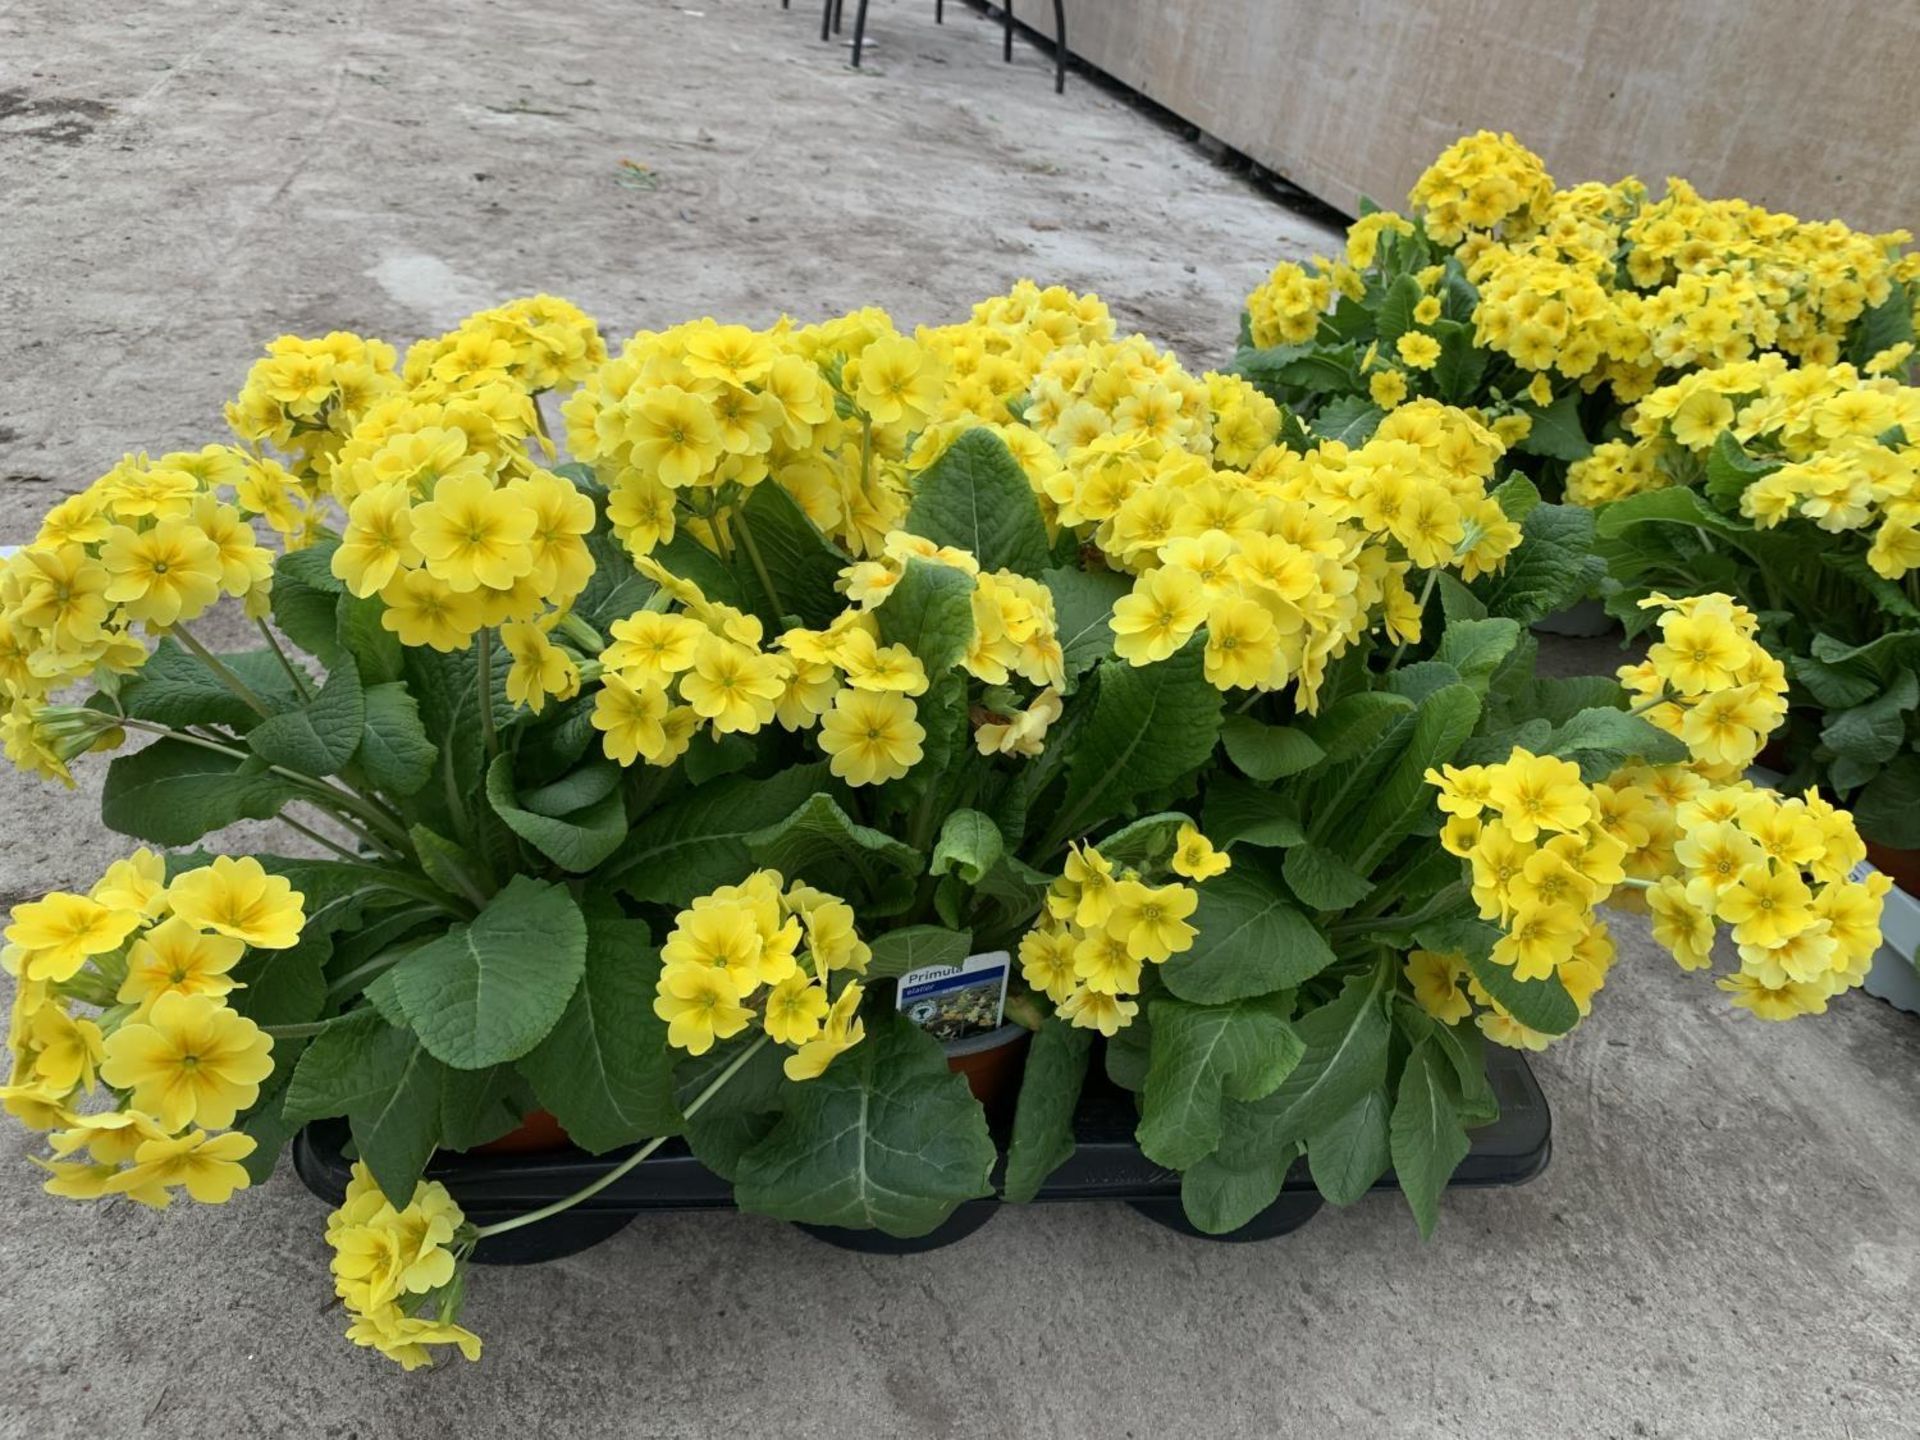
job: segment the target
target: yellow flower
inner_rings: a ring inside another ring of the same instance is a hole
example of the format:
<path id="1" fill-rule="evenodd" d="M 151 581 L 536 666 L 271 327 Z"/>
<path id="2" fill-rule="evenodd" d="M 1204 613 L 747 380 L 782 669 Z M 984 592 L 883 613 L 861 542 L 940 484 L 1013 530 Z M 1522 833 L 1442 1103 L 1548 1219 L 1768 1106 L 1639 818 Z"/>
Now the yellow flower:
<path id="1" fill-rule="evenodd" d="M 1230 598 L 1215 606 L 1207 618 L 1208 637 L 1204 655 L 1204 671 L 1209 682 L 1222 691 L 1262 686 L 1271 677 L 1279 651 L 1279 637 L 1271 612 L 1259 601 L 1243 598 Z"/>
<path id="2" fill-rule="evenodd" d="M 540 713 L 549 697 L 566 700 L 579 692 L 580 674 L 570 656 L 553 644 L 544 630 L 535 623 L 516 623 L 502 626 L 500 632 L 502 644 L 512 658 L 505 685 L 508 700 L 517 705 L 524 705 L 536 714 Z"/>
<path id="3" fill-rule="evenodd" d="M 1429 295 L 1422 298 L 1416 305 L 1412 313 L 1415 323 L 1421 325 L 1429 325 L 1440 318 L 1442 309 L 1441 300 L 1436 296 Z"/>
<path id="4" fill-rule="evenodd" d="M 1736 883 L 1717 896 L 1716 913 L 1731 925 L 1736 944 L 1771 949 L 1784 944 L 1795 935 L 1816 923 L 1811 892 L 1798 873 L 1790 870 L 1772 871 L 1763 863 L 1748 866 Z"/>
<path id="5" fill-rule="evenodd" d="M 705 1054 L 717 1040 L 727 1039 L 743 1030 L 754 1018 L 753 1012 L 740 1003 L 740 994 L 730 973 L 704 964 L 670 965 L 663 970 L 653 1008 L 656 1015 L 668 1022 L 668 1042 L 694 1056 Z"/>
<path id="6" fill-rule="evenodd" d="M 164 857 L 142 846 L 128 856 L 112 863 L 90 892 L 92 898 L 113 909 L 133 911 L 150 920 L 166 910 L 166 867 Z"/>
<path id="7" fill-rule="evenodd" d="M 1415 330 L 1401 334 L 1396 343 L 1396 353 L 1402 362 L 1415 369 L 1426 370 L 1434 366 L 1440 356 L 1440 344 L 1431 336 Z"/>
<path id="8" fill-rule="evenodd" d="M 534 557 L 530 544 L 536 520 L 535 511 L 512 491 L 495 489 L 484 476 L 463 474 L 440 479 L 431 498 L 412 511 L 412 541 L 424 558 L 427 572 L 460 595 L 483 586 L 493 590 L 506 590 L 533 569 Z"/>
<path id="9" fill-rule="evenodd" d="M 404 645 L 429 647 L 446 654 L 465 649 L 484 622 L 484 600 L 478 591 L 458 592 L 425 569 L 400 571 L 378 592 L 385 607 L 381 618 L 383 627 L 396 634 Z"/>
<path id="10" fill-rule="evenodd" d="M 595 512 L 592 499 L 562 477 L 550 471 L 542 470 L 508 488 L 533 515 L 533 528 L 528 543 L 534 581 L 548 601 L 556 604 L 582 593 L 594 573 L 595 565 L 584 539 L 594 528 Z"/>
<path id="11" fill-rule="evenodd" d="M 1029 986 L 1044 993 L 1057 1004 L 1065 1000 L 1075 988 L 1075 937 L 1067 930 L 1041 927 L 1029 931 L 1020 941 L 1019 950 L 1023 978 Z"/>
<path id="12" fill-rule="evenodd" d="M 1591 804 L 1575 763 L 1553 757 L 1531 755 L 1516 748 L 1507 762 L 1495 767 L 1489 790 L 1489 802 L 1499 811 L 1510 835 L 1517 841 L 1530 842 L 1544 829 L 1567 832 L 1579 830 L 1591 817 Z"/>
<path id="13" fill-rule="evenodd" d="M 112 577 L 104 593 L 107 600 L 124 605 L 127 616 L 158 626 L 169 626 L 201 614 L 218 599 L 221 577 L 218 548 L 196 527 L 185 520 L 165 520 L 140 533 L 117 525 L 104 541 L 99 558 Z"/>
<path id="14" fill-rule="evenodd" d="M 23 551 L 24 567 L 15 572 L 22 582 L 19 600 L 8 612 L 17 623 L 49 632 L 56 646 L 69 649 L 89 643 L 99 635 L 110 609 L 106 593 L 113 579 L 109 570 L 76 542 L 48 547 L 34 547 Z"/>
<path id="15" fill-rule="evenodd" d="M 1477 1015 L 1475 1023 L 1487 1039 L 1508 1048 L 1541 1051 L 1546 1049 L 1556 1037 L 1527 1027 L 1502 1010 L 1495 1010 Z"/>
<path id="16" fill-rule="evenodd" d="M 192 1199 L 202 1204 L 224 1204 L 235 1191 L 249 1187 L 250 1177 L 241 1162 L 256 1149 L 256 1140 L 239 1132 L 211 1136 L 199 1128 L 178 1136 L 144 1141 L 134 1153 L 134 1163 L 114 1177 L 105 1187 L 107 1193 L 125 1193 L 152 1205 L 151 1195 L 181 1185 Z"/>
<path id="17" fill-rule="evenodd" d="M 1778 985 L 1769 985 L 1753 974 L 1743 971 L 1716 979 L 1716 986 L 1731 995 L 1733 1004 L 1748 1011 L 1761 1020 L 1784 1021 L 1804 1015 L 1823 1013 L 1827 1006 L 1827 989 L 1821 985 L 1791 981 Z"/>
<path id="18" fill-rule="evenodd" d="M 482 1353 L 482 1340 L 477 1334 L 449 1320 L 409 1314 L 395 1307 L 386 1307 L 360 1316 L 349 1326 L 345 1337 L 360 1347 L 375 1349 L 408 1372 L 433 1364 L 430 1346 L 455 1345 L 466 1360 L 477 1361 Z"/>
<path id="19" fill-rule="evenodd" d="M 1118 884 L 1110 862 L 1092 846 L 1078 845 L 1069 848 L 1061 877 L 1068 902 L 1062 918 L 1069 918 L 1084 930 L 1091 931 L 1104 928 L 1113 911 Z"/>
<path id="20" fill-rule="evenodd" d="M 1216 849 L 1204 834 L 1189 822 L 1181 825 L 1177 834 L 1172 866 L 1176 873 L 1196 881 L 1204 881 L 1227 871 L 1232 863 L 1228 853 Z"/>
<path id="21" fill-rule="evenodd" d="M 604 674 L 590 720 L 593 727 L 603 732 L 604 754 L 623 765 L 632 765 L 638 757 L 652 764 L 671 763 L 667 753 L 670 748 L 664 724 L 668 714 L 667 692 L 656 686 L 631 683 L 618 673 Z"/>
<path id="22" fill-rule="evenodd" d="M 40 900 L 15 906 L 5 939 L 25 952 L 17 970 L 25 980 L 63 982 L 75 976 L 90 957 L 115 951 L 142 922 L 140 911 L 114 909 L 89 898 L 66 892 L 52 892 Z"/>
<path id="23" fill-rule="evenodd" d="M 93 1089 L 96 1068 L 103 1053 L 103 1037 L 99 1026 L 89 1019 L 71 1017 L 60 1004 L 46 1004 L 36 1011 L 28 1027 L 28 1046 L 32 1053 L 32 1074 L 54 1092 L 65 1096 L 79 1087 Z"/>
<path id="24" fill-rule="evenodd" d="M 206 933 L 176 915 L 151 929 L 130 947 L 127 973 L 115 997 L 122 1003 L 135 1004 L 143 1015 L 160 996 L 171 993 L 224 997 L 238 984 L 228 973 L 246 950 L 243 940 Z"/>
<path id="25" fill-rule="evenodd" d="M 1109 934 L 1122 938 L 1129 955 L 1158 964 L 1190 948 L 1198 930 L 1186 921 L 1197 907 L 1199 896 L 1195 890 L 1177 883 L 1153 888 L 1131 879 L 1122 881 L 1115 887 L 1114 904 L 1106 923 Z"/>
<path id="26" fill-rule="evenodd" d="M 1082 987 L 1067 998 L 1058 1008 L 1059 1015 L 1078 1027 L 1098 1030 L 1103 1036 L 1110 1038 L 1128 1025 L 1139 1010 L 1138 1002 L 1113 994 Z"/>
<path id="27" fill-rule="evenodd" d="M 703 637 L 709 633 L 702 624 L 684 615 L 644 611 L 613 622 L 609 629 L 614 640 L 599 655 L 604 665 L 637 685 L 655 686 L 663 689 L 672 683 L 673 677 L 691 668 Z"/>
<path id="28" fill-rule="evenodd" d="M 1443 953 L 1417 949 L 1408 954 L 1404 963 L 1405 974 L 1417 1002 L 1433 1018 L 1447 1024 L 1454 1024 L 1471 1014 L 1472 1007 L 1463 982 L 1467 972 L 1463 956 L 1457 953 Z"/>
<path id="29" fill-rule="evenodd" d="M 697 714 L 710 721 L 715 733 L 753 733 L 770 722 L 786 684 L 779 660 L 721 636 L 709 634 L 698 644 L 693 668 L 680 680 L 681 695 Z"/>
<path id="30" fill-rule="evenodd" d="M 1561 904 L 1517 906 L 1507 925 L 1507 931 L 1493 947 L 1492 960 L 1513 969 L 1515 978 L 1523 981 L 1546 978 L 1571 954 L 1582 933 L 1584 912 L 1573 904 Z"/>
<path id="31" fill-rule="evenodd" d="M 772 367 L 775 352 L 769 338 L 738 324 L 720 325 L 707 321 L 690 328 L 685 341 L 685 363 L 688 373 L 698 378 L 722 382 L 733 387 L 744 387 L 762 380 Z"/>
<path id="32" fill-rule="evenodd" d="M 724 452 L 712 406 L 703 398 L 671 384 L 653 389 L 630 414 L 628 428 L 635 463 L 652 477 L 674 490 L 696 485 L 708 476 Z"/>
<path id="33" fill-rule="evenodd" d="M 1655 941 L 1668 950 L 1684 970 L 1710 969 L 1715 930 L 1711 911 L 1698 906 L 1689 898 L 1686 885 L 1676 876 L 1665 876 L 1645 895 L 1652 918 L 1652 931 Z"/>
<path id="34" fill-rule="evenodd" d="M 821 725 L 820 746 L 830 757 L 830 772 L 854 786 L 882 783 L 903 777 L 922 759 L 925 735 L 912 701 L 897 692 L 859 690 L 850 687 L 839 690 Z"/>
<path id="35" fill-rule="evenodd" d="M 1648 649 L 1648 659 L 1658 674 L 1685 696 L 1698 695 L 1734 684 L 1735 673 L 1746 663 L 1752 646 L 1725 618 L 1708 612 L 1691 616 L 1671 613 L 1661 618 L 1662 639 Z"/>
<path id="36" fill-rule="evenodd" d="M 823 1021 L 830 1008 L 825 988 L 804 972 L 797 972 L 771 989 L 767 995 L 762 1027 L 777 1044 L 799 1046 L 813 1039 L 821 1030 Z"/>
<path id="37" fill-rule="evenodd" d="M 1374 373 L 1369 378 L 1369 393 L 1373 403 L 1383 409 L 1392 410 L 1406 399 L 1408 388 L 1406 376 L 1398 370 L 1389 369 Z"/>
<path id="38" fill-rule="evenodd" d="M 752 910 L 738 903 L 699 903 L 681 912 L 660 954 L 667 971 L 688 968 L 723 974 L 739 999 L 750 995 L 761 985 L 765 940 Z M 662 990 L 667 989 L 663 975 Z"/>
<path id="39" fill-rule="evenodd" d="M 894 644 L 880 646 L 866 630 L 856 629 L 849 631 L 836 649 L 835 660 L 850 685 L 861 690 L 895 692 L 910 696 L 921 696 L 927 691 L 929 681 L 921 662 L 906 645 Z"/>
<path id="40" fill-rule="evenodd" d="M 364 598 L 378 593 L 402 567 L 411 568 L 420 564 L 421 556 L 412 539 L 413 521 L 409 491 L 402 483 L 390 482 L 367 488 L 353 499 L 348 509 L 348 525 L 330 561 L 330 569 L 357 597 Z"/>
<path id="41" fill-rule="evenodd" d="M 939 404 L 944 378 L 938 362 L 911 339 L 897 338 L 877 340 L 864 347 L 857 359 L 858 377 L 854 400 L 878 425 L 889 426 L 904 421 L 923 420 L 931 416 Z"/>
<path id="42" fill-rule="evenodd" d="M 193 1125 L 222 1129 L 258 1097 L 259 1084 L 273 1072 L 272 1039 L 251 1022 L 209 996 L 170 994 L 157 999 L 145 1020 L 127 1023 L 108 1038 L 100 1075 L 111 1086 L 130 1093 L 135 1107 L 152 1114 L 171 1131 Z"/>
<path id="43" fill-rule="evenodd" d="M 850 981 L 828 1011 L 819 1036 L 804 1043 L 795 1054 L 784 1060 L 783 1072 L 790 1081 L 803 1082 L 821 1075 L 836 1057 L 864 1039 L 864 1024 L 857 1014 L 865 990 L 859 981 Z"/>
<path id="44" fill-rule="evenodd" d="M 1207 593 L 1201 581 L 1188 571 L 1163 566 L 1142 578 L 1128 595 L 1116 602 L 1110 624 L 1115 637 L 1115 654 L 1137 666 L 1164 660 L 1180 648 L 1207 619 Z"/>
<path id="45" fill-rule="evenodd" d="M 219 856 L 209 865 L 182 873 L 169 885 L 168 898 L 175 915 L 183 921 L 241 941 L 256 948 L 283 949 L 297 945 L 303 920 L 303 894 L 293 890 L 287 878 L 267 873 L 254 857 Z"/>

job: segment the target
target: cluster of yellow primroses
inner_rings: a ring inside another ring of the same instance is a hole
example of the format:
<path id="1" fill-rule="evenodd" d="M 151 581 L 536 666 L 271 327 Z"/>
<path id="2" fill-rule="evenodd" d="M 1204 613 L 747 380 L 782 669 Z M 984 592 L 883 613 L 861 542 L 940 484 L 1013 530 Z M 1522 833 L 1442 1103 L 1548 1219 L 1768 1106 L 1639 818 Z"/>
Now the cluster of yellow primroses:
<path id="1" fill-rule="evenodd" d="M 476 1234 L 451 1194 L 438 1182 L 420 1181 L 406 1207 L 395 1209 L 363 1162 L 355 1162 L 342 1205 L 329 1215 L 325 1239 L 335 1253 L 331 1266 L 337 1295 L 353 1318 L 345 1335 L 358 1346 L 374 1349 L 410 1371 L 433 1363 L 433 1347 L 454 1345 L 469 1362 L 480 1359 L 481 1338 L 456 1322 L 463 1294 L 464 1266 Z"/>
<path id="2" fill-rule="evenodd" d="M 1612 938 L 1594 911 L 1602 904 L 1652 911 L 1654 935 L 1686 969 L 1709 968 L 1716 920 L 1730 924 L 1742 967 L 1718 982 L 1737 1004 L 1768 1020 L 1822 1012 L 1831 996 L 1862 982 L 1879 942 L 1879 912 L 1890 882 L 1877 872 L 1851 878 L 1867 854 L 1850 817 L 1816 795 L 1785 798 L 1739 777 L 1786 710 L 1781 667 L 1754 642 L 1755 617 L 1721 595 L 1676 602 L 1659 596 L 1661 637 L 1642 664 L 1623 667 L 1619 678 L 1642 701 L 1636 709 L 1687 744 L 1691 759 L 1683 765 L 1629 765 L 1599 783 L 1584 783 L 1576 763 L 1516 748 L 1505 763 L 1428 771 L 1445 814 L 1441 845 L 1471 862 L 1473 895 L 1482 916 L 1502 928 L 1490 958 L 1522 981 L 1557 976 L 1584 1015 L 1613 960 Z M 1481 1003 L 1478 1026 L 1497 1043 L 1542 1049 L 1552 1038 L 1524 1027 L 1472 978 L 1461 955 L 1416 950 L 1406 964 L 1416 996 L 1435 1017 L 1455 1024 Z"/>
<path id="3" fill-rule="evenodd" d="M 758 1021 L 769 1039 L 794 1051 L 783 1062 L 786 1077 L 799 1082 L 819 1077 L 836 1057 L 864 1039 L 864 1025 L 857 1012 L 865 991 L 860 979 L 871 959 L 871 949 L 857 936 L 853 909 L 836 896 L 797 881 L 789 883 L 778 871 L 763 869 L 696 899 L 678 917 L 662 949 L 655 1013 L 668 1023 L 668 1043 L 697 1057 Z M 842 977 L 837 994 L 829 989 L 835 975 Z"/>
<path id="4" fill-rule="evenodd" d="M 10 1065 L 0 1104 L 22 1123 L 48 1134 L 53 1157 L 37 1161 L 49 1172 L 48 1191 L 78 1199 L 120 1194 L 161 1209 L 182 1186 L 194 1200 L 218 1204 L 249 1182 L 241 1161 L 255 1149 L 251 1136 L 225 1131 L 254 1100 L 273 1067 L 272 1038 L 227 1003 L 238 983 L 231 972 L 249 948 L 285 949 L 297 944 L 303 922 L 302 895 L 253 859 L 224 857 L 166 880 L 164 860 L 144 848 L 111 866 L 87 894 L 56 892 L 12 908 L 0 962 L 16 982 L 8 1033 Z"/>
<path id="5" fill-rule="evenodd" d="M 1814 365 L 1834 364 L 1849 328 L 1865 311 L 1886 301 L 1894 282 L 1920 277 L 1920 255 L 1903 252 L 1909 233 L 1865 234 L 1837 222 L 1808 223 L 1740 200 L 1705 200 L 1683 180 L 1671 179 L 1658 202 L 1637 179 L 1556 190 L 1539 157 L 1508 135 L 1481 131 L 1450 146 L 1419 179 L 1408 198 L 1431 240 L 1453 255 L 1480 293 L 1472 315 L 1475 342 L 1542 378 L 1561 377 L 1590 392 L 1608 384 L 1616 401 L 1627 405 L 1654 389 L 1663 374 L 1735 363 L 1772 350 Z M 1362 299 L 1384 235 L 1413 233 L 1404 217 L 1379 211 L 1352 226 L 1344 258 L 1315 260 L 1310 269 L 1284 262 L 1248 300 L 1253 342 L 1260 346 L 1305 343 L 1336 296 Z M 1397 341 L 1399 385 L 1431 366 L 1440 347 L 1418 327 Z M 1416 275 L 1431 306 L 1414 323 L 1423 328 L 1439 318 L 1443 266 L 1434 263 Z M 1388 407 L 1397 385 L 1375 376 L 1374 399 Z"/>
<path id="6" fill-rule="evenodd" d="M 1040 920 L 1020 941 L 1019 956 L 1025 983 L 1054 1002 L 1059 1015 L 1078 1028 L 1094 1029 L 1109 1038 L 1130 1024 L 1137 1013 L 1144 964 L 1158 965 L 1191 948 L 1198 931 L 1189 921 L 1198 906 L 1199 894 L 1193 887 L 1162 875 L 1156 884 L 1136 868 L 1117 866 L 1091 844 L 1071 847 L 1061 875 L 1050 882 Z M 1167 868 L 1185 880 L 1204 881 L 1229 869 L 1230 857 L 1214 848 L 1196 826 L 1182 824 Z"/>
<path id="7" fill-rule="evenodd" d="M 880 557 L 846 566 L 838 583 L 851 602 L 825 629 L 791 628 L 766 645 L 761 620 L 706 596 L 698 585 L 671 573 L 650 556 L 635 561 L 672 609 L 647 609 L 611 624 L 611 641 L 598 655 L 599 688 L 592 719 L 610 759 L 664 766 L 679 758 L 702 725 L 715 737 L 755 733 L 775 722 L 790 731 L 817 730 L 833 774 L 857 787 L 903 778 L 922 759 L 925 734 L 914 703 L 933 683 L 922 660 L 903 644 L 884 642 L 881 614 L 912 562 L 938 566 L 966 575 L 971 587 L 972 636 L 954 668 L 990 685 L 1006 686 L 1015 675 L 1042 689 L 1025 707 L 981 724 L 976 739 L 982 753 L 1038 754 L 1048 726 L 1060 713 L 1063 664 L 1051 594 L 1042 583 L 1011 571 L 983 572 L 972 554 L 899 531 L 889 534 Z M 577 678 L 569 657 L 560 663 Z"/>

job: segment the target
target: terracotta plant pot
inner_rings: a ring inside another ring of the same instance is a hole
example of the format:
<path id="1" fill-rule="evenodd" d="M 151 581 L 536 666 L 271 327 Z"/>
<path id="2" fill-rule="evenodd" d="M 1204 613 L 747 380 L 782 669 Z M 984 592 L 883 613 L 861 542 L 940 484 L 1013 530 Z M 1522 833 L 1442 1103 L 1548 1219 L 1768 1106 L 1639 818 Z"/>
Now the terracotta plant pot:
<path id="1" fill-rule="evenodd" d="M 570 1138 L 555 1117 L 542 1108 L 527 1113 L 520 1126 L 495 1140 L 476 1147 L 470 1153 L 484 1155 L 510 1155 L 544 1153 L 567 1149 L 570 1145 Z"/>

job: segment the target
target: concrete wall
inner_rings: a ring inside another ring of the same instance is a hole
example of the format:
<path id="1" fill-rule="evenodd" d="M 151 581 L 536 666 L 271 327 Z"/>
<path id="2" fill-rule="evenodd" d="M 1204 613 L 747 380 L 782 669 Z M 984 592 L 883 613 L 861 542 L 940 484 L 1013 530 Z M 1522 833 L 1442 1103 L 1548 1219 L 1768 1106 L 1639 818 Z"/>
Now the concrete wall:
<path id="1" fill-rule="evenodd" d="M 1348 0 L 1065 0 L 1070 50 L 1348 214 L 1362 194 L 1397 207 L 1421 170 L 1451 141 L 1476 129 L 1510 130 L 1543 157 L 1560 184 L 1637 174 L 1657 190 L 1668 174 L 1684 175 L 1708 195 L 1736 195 L 1813 220 L 1834 217 L 1875 230 L 1920 222 L 1920 154 L 1908 110 L 1920 48 L 1920 3 L 1911 0 Z M 1049 32 L 1052 18 L 1037 0 L 1024 0 L 1020 17 Z"/>

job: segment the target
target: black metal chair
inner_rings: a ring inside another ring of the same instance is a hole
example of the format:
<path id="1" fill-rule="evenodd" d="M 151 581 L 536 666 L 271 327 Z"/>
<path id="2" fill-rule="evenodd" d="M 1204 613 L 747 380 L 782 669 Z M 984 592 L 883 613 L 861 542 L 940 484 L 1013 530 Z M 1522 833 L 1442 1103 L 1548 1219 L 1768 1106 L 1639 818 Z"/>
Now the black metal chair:
<path id="1" fill-rule="evenodd" d="M 1056 21 L 1055 54 L 1056 68 L 1055 87 L 1057 94 L 1063 94 L 1068 55 L 1063 0 L 1053 0 Z M 821 39 L 827 41 L 843 27 L 845 0 L 824 0 Z M 1012 0 L 1001 0 L 997 6 L 1003 18 L 1003 62 L 1011 63 L 1015 23 Z M 852 49 L 852 64 L 857 69 L 861 64 L 868 0 L 858 0 Z M 935 0 L 936 24 L 944 24 L 944 0 Z M 782 9 L 791 9 L 791 0 L 782 0 Z"/>

